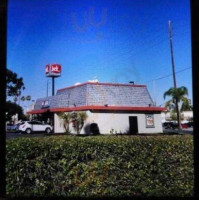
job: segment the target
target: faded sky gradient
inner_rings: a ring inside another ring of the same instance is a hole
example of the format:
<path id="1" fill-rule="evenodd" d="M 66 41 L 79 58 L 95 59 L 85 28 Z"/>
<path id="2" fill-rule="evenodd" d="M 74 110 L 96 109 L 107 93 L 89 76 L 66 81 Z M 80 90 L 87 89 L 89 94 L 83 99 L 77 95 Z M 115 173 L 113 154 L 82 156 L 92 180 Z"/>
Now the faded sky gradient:
<path id="1" fill-rule="evenodd" d="M 65 87 L 73 85 L 77 82 L 85 82 L 89 80 L 97 78 L 100 82 L 123 83 L 127 83 L 132 80 L 137 84 L 147 84 L 149 90 L 152 97 L 157 101 L 157 105 L 164 104 L 163 94 L 166 90 L 173 86 L 172 76 L 152 82 L 152 79 L 156 79 L 168 75 L 172 73 L 169 41 L 168 34 L 168 20 L 172 20 L 173 32 L 173 42 L 176 71 L 182 70 L 186 68 L 191 68 L 191 39 L 190 16 L 190 0 L 80 0 L 9 0 L 8 5 L 7 57 L 7 67 L 16 72 L 23 77 L 26 89 L 21 95 L 30 95 L 35 99 L 46 96 L 46 91 L 47 79 L 45 76 L 45 65 L 51 63 L 58 63 L 62 65 L 62 76 L 56 79 L 56 90 Z M 177 86 L 186 86 L 189 91 L 189 98 L 192 99 L 192 84 L 191 69 L 188 69 L 176 74 L 177 82 Z M 49 88 L 49 94 L 51 94 L 51 85 Z"/>

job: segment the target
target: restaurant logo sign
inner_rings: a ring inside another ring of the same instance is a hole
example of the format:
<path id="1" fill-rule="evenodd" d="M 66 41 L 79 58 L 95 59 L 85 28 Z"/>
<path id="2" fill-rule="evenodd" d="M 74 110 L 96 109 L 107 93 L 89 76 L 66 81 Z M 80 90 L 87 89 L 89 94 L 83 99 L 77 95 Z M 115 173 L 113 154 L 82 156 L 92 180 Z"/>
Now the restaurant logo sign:
<path id="1" fill-rule="evenodd" d="M 47 65 L 46 65 L 45 69 L 45 73 L 47 77 L 57 77 L 61 76 L 61 65 L 57 64 L 49 64 Z"/>

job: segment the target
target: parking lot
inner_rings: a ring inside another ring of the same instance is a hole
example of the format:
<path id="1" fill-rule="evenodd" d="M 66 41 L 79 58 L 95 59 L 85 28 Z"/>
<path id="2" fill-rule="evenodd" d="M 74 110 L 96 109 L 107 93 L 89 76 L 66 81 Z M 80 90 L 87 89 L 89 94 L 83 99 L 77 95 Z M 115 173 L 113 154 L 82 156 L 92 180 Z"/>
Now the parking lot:
<path id="1" fill-rule="evenodd" d="M 170 133 L 183 134 L 193 134 L 193 128 L 187 128 L 180 130 L 180 131 L 176 129 L 163 129 L 163 132 L 166 133 Z"/>
<path id="2" fill-rule="evenodd" d="M 7 132 L 6 135 L 6 139 L 9 139 L 23 137 L 46 137 L 47 136 L 46 133 L 40 133 L 28 134 L 30 135 L 26 134 L 21 134 L 13 132 Z"/>
<path id="3" fill-rule="evenodd" d="M 23 137 L 45 137 L 49 136 L 44 132 L 38 133 L 25 134 L 21 134 L 13 132 L 7 132 L 6 135 L 6 139 L 9 139 Z M 182 129 L 181 131 L 173 129 L 163 129 L 163 133 L 167 133 L 180 134 L 193 134 L 193 128 L 185 128 L 187 129 Z"/>

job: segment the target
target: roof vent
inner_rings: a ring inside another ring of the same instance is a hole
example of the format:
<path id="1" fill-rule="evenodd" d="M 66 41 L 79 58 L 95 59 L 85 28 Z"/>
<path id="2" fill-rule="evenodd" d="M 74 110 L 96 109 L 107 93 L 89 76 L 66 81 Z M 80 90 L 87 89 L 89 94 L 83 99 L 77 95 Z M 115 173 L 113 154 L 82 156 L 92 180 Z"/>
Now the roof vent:
<path id="1" fill-rule="evenodd" d="M 99 82 L 98 79 L 93 79 L 95 80 L 88 80 L 88 82 L 97 83 Z"/>
<path id="2" fill-rule="evenodd" d="M 134 85 L 134 81 L 131 81 L 128 83 Z"/>
<path id="3" fill-rule="evenodd" d="M 77 86 L 75 85 L 80 85 L 82 83 L 78 82 L 73 85 Z"/>

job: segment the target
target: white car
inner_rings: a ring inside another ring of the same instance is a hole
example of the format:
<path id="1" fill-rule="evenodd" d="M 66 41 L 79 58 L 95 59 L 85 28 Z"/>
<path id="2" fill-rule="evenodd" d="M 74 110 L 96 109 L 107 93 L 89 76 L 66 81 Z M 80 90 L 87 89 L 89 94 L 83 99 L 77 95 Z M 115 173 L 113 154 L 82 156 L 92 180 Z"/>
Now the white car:
<path id="1" fill-rule="evenodd" d="M 52 129 L 53 130 L 52 126 L 51 126 L 47 124 L 43 124 L 42 122 L 36 121 L 25 121 L 24 123 L 20 124 L 18 128 L 18 132 L 23 132 L 29 134 L 33 132 L 46 132 L 47 134 L 51 133 Z"/>

